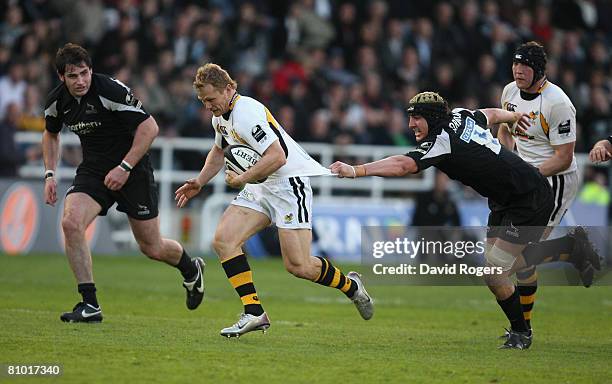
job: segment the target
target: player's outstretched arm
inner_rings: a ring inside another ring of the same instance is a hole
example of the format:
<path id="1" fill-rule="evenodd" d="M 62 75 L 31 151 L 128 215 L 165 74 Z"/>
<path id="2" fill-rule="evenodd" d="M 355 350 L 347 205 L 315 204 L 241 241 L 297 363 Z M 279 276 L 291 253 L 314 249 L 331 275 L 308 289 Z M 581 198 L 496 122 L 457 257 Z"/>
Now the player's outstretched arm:
<path id="1" fill-rule="evenodd" d="M 59 146 L 60 144 L 59 133 L 53 133 L 46 130 L 43 132 L 42 145 L 43 159 L 46 171 L 55 171 L 59 157 Z M 56 182 L 55 177 L 46 177 L 45 180 L 44 195 L 45 203 L 49 205 L 54 206 L 57 201 L 56 188 Z"/>
<path id="2" fill-rule="evenodd" d="M 596 163 L 607 161 L 612 158 L 612 144 L 607 138 L 596 143 L 592 149 L 589 154 L 589 158 L 591 162 Z"/>
<path id="3" fill-rule="evenodd" d="M 353 178 L 366 176 L 399 177 L 411 174 L 418 173 L 418 167 L 415 161 L 411 157 L 403 155 L 390 156 L 390 157 L 373 162 L 361 165 L 353 166 L 339 161 L 332 164 L 330 167 L 331 172 L 338 175 L 341 178 Z"/>
<path id="4" fill-rule="evenodd" d="M 216 145 L 213 145 L 206 158 L 204 166 L 197 177 L 188 180 L 180 187 L 175 191 L 175 199 L 177 202 L 177 207 L 181 208 L 184 207 L 189 200 L 200 192 L 201 188 L 209 182 L 220 170 L 223 166 L 224 162 L 223 150 Z"/>
<path id="5" fill-rule="evenodd" d="M 508 124 L 511 128 L 511 132 L 517 133 L 526 134 L 526 131 L 531 125 L 528 115 L 524 113 L 508 111 L 498 108 L 488 108 L 479 110 L 487 117 L 488 125 L 492 125 L 504 123 Z"/>

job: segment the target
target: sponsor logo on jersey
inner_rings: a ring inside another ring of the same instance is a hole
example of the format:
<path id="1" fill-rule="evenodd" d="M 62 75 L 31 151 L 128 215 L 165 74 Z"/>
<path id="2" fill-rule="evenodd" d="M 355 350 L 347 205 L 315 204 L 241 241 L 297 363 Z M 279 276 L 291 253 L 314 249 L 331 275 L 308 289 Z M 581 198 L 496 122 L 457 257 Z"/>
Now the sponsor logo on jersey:
<path id="1" fill-rule="evenodd" d="M 506 103 L 505 109 L 509 111 L 515 112 L 517 107 L 517 105 L 516 104 L 508 103 L 510 102 Z"/>
<path id="2" fill-rule="evenodd" d="M 535 122 L 535 121 L 539 115 L 539 111 L 536 112 L 532 111 L 528 114 L 528 115 L 530 119 L 534 124 Z"/>
<path id="3" fill-rule="evenodd" d="M 83 135 L 88 134 L 92 132 L 98 127 L 102 125 L 101 123 L 96 121 L 92 122 L 84 122 L 80 122 L 75 124 L 69 125 L 67 125 L 67 128 L 71 130 L 73 132 L 78 135 Z"/>
<path id="4" fill-rule="evenodd" d="M 261 142 L 266 140 L 266 134 L 263 130 L 261 126 L 257 125 L 252 129 L 252 135 L 254 139 L 258 142 Z"/>
<path id="5" fill-rule="evenodd" d="M 564 122 L 560 123 L 558 127 L 558 133 L 561 134 L 569 134 L 570 132 L 570 121 L 569 119 Z"/>
<path id="6" fill-rule="evenodd" d="M 86 102 L 86 107 L 85 114 L 94 114 L 98 113 L 97 109 L 91 104 L 87 103 Z"/>
<path id="7" fill-rule="evenodd" d="M 465 122 L 465 127 L 460 137 L 461 140 L 467 143 L 471 142 L 470 141 L 475 128 L 475 122 L 472 118 L 468 117 Z"/>

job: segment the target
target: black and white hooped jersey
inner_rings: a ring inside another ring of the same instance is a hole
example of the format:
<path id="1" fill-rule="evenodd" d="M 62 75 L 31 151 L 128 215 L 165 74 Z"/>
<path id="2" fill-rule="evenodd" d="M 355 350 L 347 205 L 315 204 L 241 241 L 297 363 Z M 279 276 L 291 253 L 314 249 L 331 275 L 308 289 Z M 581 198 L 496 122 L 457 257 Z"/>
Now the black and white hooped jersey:
<path id="1" fill-rule="evenodd" d="M 105 75 L 93 73 L 90 88 L 86 95 L 79 98 L 72 97 L 63 82 L 49 93 L 45 106 L 46 130 L 53 133 L 59 133 L 64 126 L 79 136 L 82 145 L 83 161 L 79 167 L 79 171 L 87 171 L 99 175 L 104 175 L 111 169 L 119 164 L 132 146 L 135 131 L 139 124 L 150 116 L 143 108 L 141 102 L 136 98 L 128 87 L 119 81 Z M 146 154 L 143 160 L 148 159 Z M 143 163 L 142 159 L 139 164 Z"/>
<path id="2" fill-rule="evenodd" d="M 452 111 L 452 116 L 449 122 L 430 130 L 428 136 L 420 142 L 417 148 L 406 155 L 414 159 L 420 171 L 433 165 L 451 177 L 473 188 L 483 196 L 500 205 L 507 205 L 518 195 L 527 193 L 547 183 L 546 179 L 539 173 L 537 169 L 524 161 L 517 155 L 505 149 L 486 127 L 488 123 L 486 115 L 479 110 L 473 111 L 461 108 L 457 108 Z"/>
<path id="3" fill-rule="evenodd" d="M 253 98 L 236 94 L 231 102 L 229 111 L 221 116 L 212 118 L 212 125 L 215 130 L 215 144 L 222 149 L 227 145 L 241 144 L 246 145 L 263 155 L 269 146 L 278 140 L 285 154 L 287 160 L 285 164 L 270 176 L 268 180 L 300 176 L 308 176 L 331 175 L 330 171 L 315 160 L 296 142 L 286 132 L 265 106 Z"/>

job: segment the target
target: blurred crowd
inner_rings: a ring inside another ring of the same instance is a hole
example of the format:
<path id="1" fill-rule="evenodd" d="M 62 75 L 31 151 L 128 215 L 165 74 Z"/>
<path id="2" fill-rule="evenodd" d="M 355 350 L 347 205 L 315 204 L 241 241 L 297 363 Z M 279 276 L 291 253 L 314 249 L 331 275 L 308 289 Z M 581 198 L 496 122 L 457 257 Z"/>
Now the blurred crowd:
<path id="1" fill-rule="evenodd" d="M 200 64 L 211 61 L 226 67 L 238 82 L 240 93 L 251 96 L 266 104 L 287 131 L 299 141 L 345 144 L 409 145 L 414 143 L 403 109 L 409 99 L 420 90 L 438 90 L 452 105 L 472 108 L 498 106 L 503 86 L 511 80 L 512 53 L 518 44 L 534 39 L 544 44 L 548 54 L 547 78 L 561 86 L 576 106 L 579 129 L 577 151 L 586 152 L 595 141 L 611 132 L 610 102 L 612 89 L 610 58 L 612 2 L 604 0 L 503 0 L 431 1 L 411 0 L 291 0 L 210 0 L 206 1 L 170 0 L 6 0 L 0 7 L 0 137 L 13 130 L 44 130 L 43 110 L 46 94 L 59 82 L 52 66 L 56 50 L 68 41 L 81 44 L 90 51 L 96 72 L 109 74 L 129 85 L 158 122 L 163 136 L 211 137 L 210 114 L 201 107 L 192 90 L 193 75 Z M 1 157 L 11 152 L 3 138 Z M 27 157 L 41 155 L 32 150 L 20 155 Z"/>

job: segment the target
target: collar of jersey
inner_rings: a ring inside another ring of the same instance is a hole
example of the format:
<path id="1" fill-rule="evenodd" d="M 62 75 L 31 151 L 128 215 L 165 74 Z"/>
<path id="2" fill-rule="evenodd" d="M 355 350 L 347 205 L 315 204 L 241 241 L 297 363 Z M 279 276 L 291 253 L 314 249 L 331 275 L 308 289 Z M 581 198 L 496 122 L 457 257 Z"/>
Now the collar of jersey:
<path id="1" fill-rule="evenodd" d="M 229 120 L 230 115 L 237 101 L 240 97 L 240 95 L 236 92 L 230 101 L 229 110 L 221 116 L 226 120 Z"/>
<path id="2" fill-rule="evenodd" d="M 548 80 L 545 78 L 541 85 L 535 93 L 529 93 L 522 90 L 520 90 L 520 95 L 522 99 L 529 101 L 536 99 L 544 90 L 548 85 Z"/>

